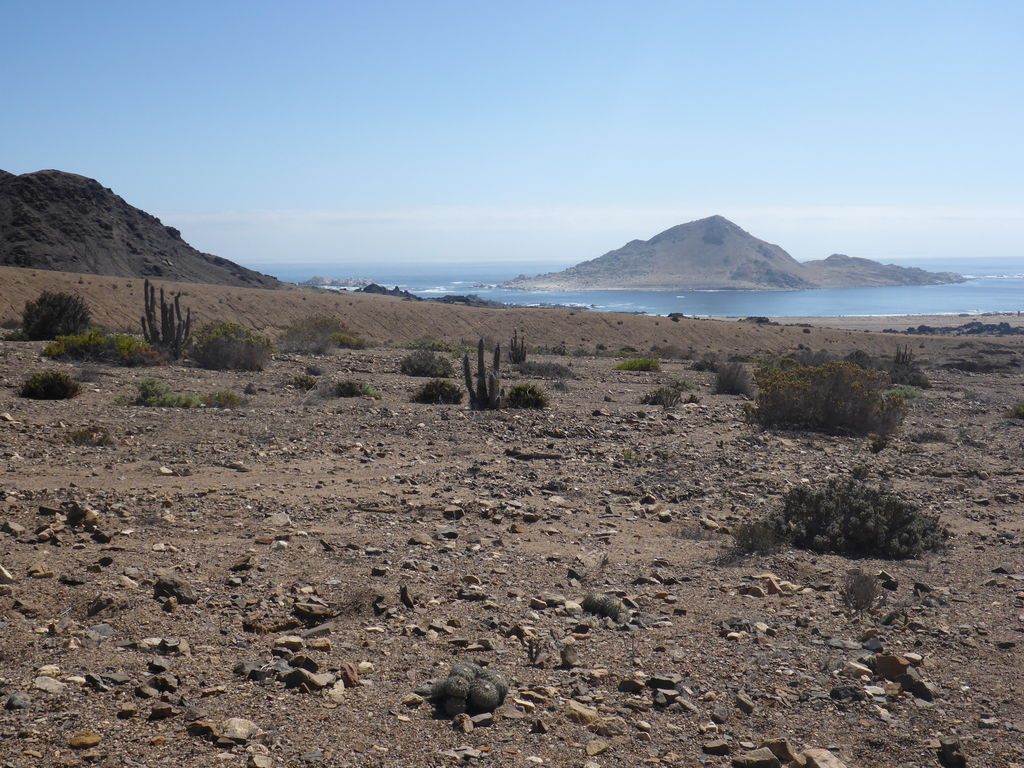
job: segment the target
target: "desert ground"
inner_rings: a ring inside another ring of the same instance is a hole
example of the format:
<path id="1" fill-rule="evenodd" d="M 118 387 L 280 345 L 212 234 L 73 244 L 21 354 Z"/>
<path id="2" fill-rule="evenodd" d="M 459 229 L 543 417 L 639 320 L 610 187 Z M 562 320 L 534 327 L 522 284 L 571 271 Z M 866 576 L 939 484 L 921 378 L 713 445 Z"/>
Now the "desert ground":
<path id="1" fill-rule="evenodd" d="M 277 354 L 263 372 L 216 372 L 181 363 L 145 369 L 56 363 L 41 358 L 42 342 L 0 342 L 0 764 L 14 766 L 616 766 L 773 765 L 742 760 L 765 743 L 812 766 L 933 768 L 942 739 L 959 738 L 968 766 L 1024 766 L 1024 421 L 1007 415 L 1024 397 L 1021 338 L 912 338 L 932 385 L 914 399 L 901 431 L 877 454 L 867 438 L 759 429 L 744 418 L 748 397 L 712 393 L 714 374 L 692 370 L 692 359 L 709 352 L 743 357 L 817 349 L 891 354 L 907 337 L 843 330 L 535 310 L 479 310 L 373 297 L 184 286 L 188 301 L 200 318 L 241 320 L 269 333 L 313 312 L 337 311 L 354 331 L 383 346 L 318 355 Z M 771 555 L 738 554 L 727 531 L 776 507 L 788 489 L 856 472 L 939 515 L 952 534 L 946 548 L 915 561 L 858 560 L 788 548 Z M 531 352 L 530 360 L 568 366 L 563 385 L 505 370 L 506 384 L 527 380 L 544 388 L 552 402 L 544 411 L 474 412 L 462 405 L 419 405 L 409 395 L 426 380 L 399 374 L 400 343 L 424 336 L 455 342 L 485 337 L 504 342 L 517 327 L 532 346 L 569 354 Z M 142 281 L 1 269 L 0 317 L 13 317 L 41 288 L 82 290 L 100 321 L 113 328 L 137 327 Z M 509 696 L 491 718 L 452 718 L 435 711 L 422 687 L 464 660 L 501 672 L 509 680 Z M 169 409 L 119 405 L 146 376 L 195 394 L 251 391 L 238 408 Z M 55 367 L 88 379 L 75 400 L 37 401 L 17 397 L 26 375 Z M 865 613 L 848 610 L 838 589 L 854 568 L 885 576 L 884 602 Z M 353 379 L 379 389 L 380 399 L 326 397 L 291 386 L 307 370 L 326 380 Z M 675 347 L 656 373 L 615 370 L 614 350 Z M 645 392 L 677 380 L 690 382 L 698 402 L 666 408 L 638 404 Z M 616 622 L 581 611 L 586 594 L 617 595 L 629 611 Z M 920 684 L 913 694 L 880 672 L 893 657 L 911 665 Z M 82 429 L 111 436 L 108 445 L 74 445 L 68 435 Z"/>

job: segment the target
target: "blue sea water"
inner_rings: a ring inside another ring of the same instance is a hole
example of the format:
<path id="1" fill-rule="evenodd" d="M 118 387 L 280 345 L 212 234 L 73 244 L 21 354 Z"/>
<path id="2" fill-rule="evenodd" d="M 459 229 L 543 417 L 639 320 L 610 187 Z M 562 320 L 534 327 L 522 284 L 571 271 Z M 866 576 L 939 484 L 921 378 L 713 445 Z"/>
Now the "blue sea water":
<path id="1" fill-rule="evenodd" d="M 727 317 L 766 316 L 848 316 L 946 314 L 971 314 L 1024 311 L 1024 257 L 1017 259 L 884 260 L 891 263 L 937 271 L 954 271 L 970 278 L 964 283 L 945 285 L 829 289 L 794 291 L 567 291 L 538 292 L 500 289 L 497 284 L 522 274 L 536 274 L 563 269 L 567 264 L 510 263 L 504 262 L 483 263 L 279 264 L 261 264 L 253 267 L 289 282 L 300 282 L 318 274 L 335 278 L 366 278 L 389 287 L 397 286 L 423 297 L 474 294 L 484 299 L 522 305 L 570 305 L 594 310 L 665 315 L 671 313 Z"/>

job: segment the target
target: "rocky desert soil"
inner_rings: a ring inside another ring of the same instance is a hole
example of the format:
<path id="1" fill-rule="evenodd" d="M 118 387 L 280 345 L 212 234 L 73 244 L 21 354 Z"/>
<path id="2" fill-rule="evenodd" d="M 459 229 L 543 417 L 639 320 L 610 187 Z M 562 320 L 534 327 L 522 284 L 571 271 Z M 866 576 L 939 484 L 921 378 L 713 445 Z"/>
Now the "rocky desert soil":
<path id="1" fill-rule="evenodd" d="M 179 364 L 152 369 L 94 368 L 78 399 L 51 402 L 20 399 L 16 388 L 32 370 L 80 368 L 43 361 L 39 343 L 0 342 L 0 760 L 3 766 L 611 766 L 780 765 L 928 768 L 942 764 L 1001 767 L 1024 765 L 1024 514 L 1024 421 L 1006 415 L 1024 396 L 1024 374 L 928 369 L 934 386 L 913 401 L 905 427 L 884 451 L 871 453 L 868 439 L 758 430 L 743 419 L 744 397 L 712 394 L 712 377 L 677 359 L 653 373 L 617 371 L 611 357 L 530 357 L 571 366 L 566 392 L 538 379 L 553 401 L 546 411 L 471 412 L 466 406 L 414 405 L 408 397 L 424 381 L 397 373 L 403 349 L 352 350 L 321 357 L 277 356 L 262 373 L 211 372 Z M 765 556 L 735 554 L 727 529 L 777 507 L 788 488 L 850 475 L 859 465 L 870 483 L 886 485 L 940 517 L 953 533 L 948 548 L 917 561 L 854 560 L 791 549 Z M 461 661 L 474 661 L 509 678 L 509 695 L 494 715 L 446 717 L 426 701 L 424 686 Z M 147 375 L 187 392 L 254 391 L 237 409 L 163 409 L 117 405 Z M 383 398 L 324 398 L 289 386 L 308 366 L 378 387 Z M 839 586 L 852 568 L 885 575 L 884 603 L 868 613 L 851 613 L 840 597 Z M 637 404 L 643 393 L 678 378 L 694 383 L 700 402 L 667 409 Z M 580 603 L 593 592 L 618 596 L 628 610 L 618 621 L 585 613 Z M 68 433 L 86 428 L 110 433 L 111 445 L 75 445 Z"/>

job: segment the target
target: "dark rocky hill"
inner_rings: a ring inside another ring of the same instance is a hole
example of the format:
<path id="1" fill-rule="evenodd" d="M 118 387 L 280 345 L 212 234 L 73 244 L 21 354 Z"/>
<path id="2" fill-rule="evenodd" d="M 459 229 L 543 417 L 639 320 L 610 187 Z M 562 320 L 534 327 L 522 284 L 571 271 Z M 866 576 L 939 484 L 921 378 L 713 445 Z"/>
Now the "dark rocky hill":
<path id="1" fill-rule="evenodd" d="M 961 281 L 963 277 L 950 273 L 930 273 L 919 269 L 885 265 L 866 259 L 837 256 L 814 262 L 800 263 L 780 247 L 758 239 L 724 217 L 713 216 L 670 228 L 647 241 L 635 240 L 618 249 L 565 270 L 532 277 L 523 276 L 504 283 L 502 287 L 530 290 L 594 290 L 805 289 L 809 288 L 930 284 Z"/>
<path id="2" fill-rule="evenodd" d="M 219 257 L 200 252 L 183 240 L 178 229 L 163 225 L 159 219 L 131 205 L 94 179 L 53 169 L 19 175 L 0 171 L 0 265 L 115 276 L 156 278 L 166 280 L 266 288 L 280 287 L 278 280 Z"/>

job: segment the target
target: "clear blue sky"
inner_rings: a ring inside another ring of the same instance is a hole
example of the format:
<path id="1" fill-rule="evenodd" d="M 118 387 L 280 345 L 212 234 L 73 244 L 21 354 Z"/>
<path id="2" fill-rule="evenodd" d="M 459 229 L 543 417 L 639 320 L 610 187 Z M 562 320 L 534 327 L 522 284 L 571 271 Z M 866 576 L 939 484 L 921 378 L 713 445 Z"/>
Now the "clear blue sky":
<path id="1" fill-rule="evenodd" d="M 720 213 L 805 260 L 838 251 L 871 257 L 1024 256 L 1024 3 L 1016 2 L 542 2 L 95 2 L 38 0 L 0 4 L 1 167 L 16 174 L 51 167 L 95 177 L 130 202 L 179 227 L 193 245 L 244 263 L 327 261 L 345 264 L 392 260 L 514 259 L 576 262 L 690 219 Z"/>

